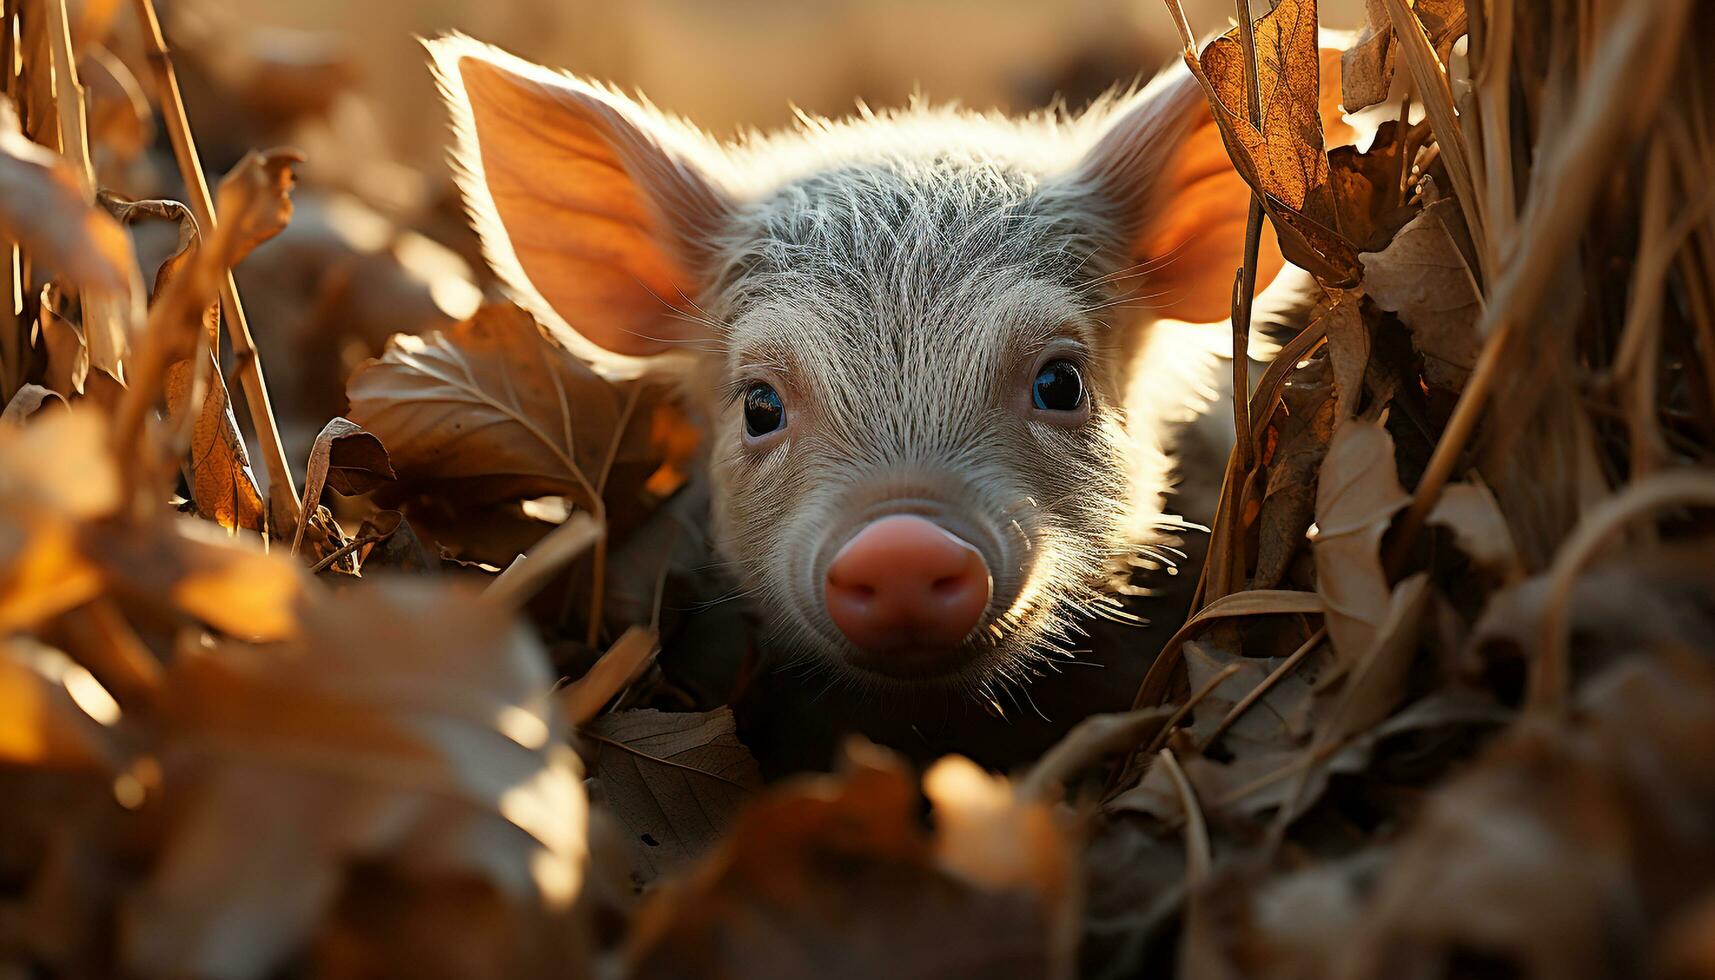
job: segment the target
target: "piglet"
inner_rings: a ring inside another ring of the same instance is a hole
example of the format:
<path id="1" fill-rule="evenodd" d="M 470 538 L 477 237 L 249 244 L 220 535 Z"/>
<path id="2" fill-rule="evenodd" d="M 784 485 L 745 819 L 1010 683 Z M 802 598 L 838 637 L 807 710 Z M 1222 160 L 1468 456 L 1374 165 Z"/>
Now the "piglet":
<path id="1" fill-rule="evenodd" d="M 714 545 L 764 627 L 771 652 L 817 663 L 824 683 L 864 691 L 896 713 L 925 691 L 992 702 L 998 689 L 1022 685 L 1075 645 L 1081 622 L 1112 601 L 1109 583 L 1139 547 L 1137 503 L 1158 507 L 1162 488 L 1136 485 L 1136 458 L 1156 452 L 1150 419 L 1127 418 L 1125 394 L 1152 324 L 1162 318 L 1205 323 L 1227 318 L 1250 195 L 1231 167 L 1199 87 L 1182 67 L 1074 115 L 1051 110 L 1016 119 L 924 105 L 836 120 L 804 118 L 795 129 L 720 142 L 686 122 L 598 83 L 537 66 L 462 36 L 428 42 L 453 119 L 457 178 L 489 262 L 520 302 L 565 344 L 609 372 L 674 377 L 707 426 Z M 1279 268 L 1278 252 L 1267 249 L 1263 283 Z"/>

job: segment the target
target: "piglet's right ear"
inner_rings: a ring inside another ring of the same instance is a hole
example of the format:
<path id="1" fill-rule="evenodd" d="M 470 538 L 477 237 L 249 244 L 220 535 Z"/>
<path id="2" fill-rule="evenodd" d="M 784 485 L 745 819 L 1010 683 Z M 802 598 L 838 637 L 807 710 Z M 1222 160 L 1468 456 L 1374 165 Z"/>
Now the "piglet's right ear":
<path id="1" fill-rule="evenodd" d="M 537 318 L 587 355 L 650 356 L 711 338 L 693 315 L 709 262 L 711 240 L 730 212 L 730 203 L 695 161 L 718 152 L 697 132 L 627 98 L 574 77 L 552 72 L 460 35 L 426 42 L 444 95 L 453 114 L 458 181 L 492 267 Z"/>

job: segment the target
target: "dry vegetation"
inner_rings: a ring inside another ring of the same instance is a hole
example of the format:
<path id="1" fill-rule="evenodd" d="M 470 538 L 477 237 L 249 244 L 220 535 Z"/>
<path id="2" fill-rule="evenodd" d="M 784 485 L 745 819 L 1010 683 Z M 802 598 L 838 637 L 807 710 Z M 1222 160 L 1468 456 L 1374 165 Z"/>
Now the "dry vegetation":
<path id="1" fill-rule="evenodd" d="M 1707 512 L 1715 500 L 1715 83 L 1701 49 L 1715 10 L 1684 0 L 1370 0 L 1370 26 L 1343 57 L 1343 105 L 1386 118 L 1365 150 L 1321 126 L 1315 0 L 1294 0 L 1197 52 L 1191 38 L 1217 25 L 1179 23 L 1233 157 L 1288 257 L 1315 275 L 1323 298 L 1254 387 L 1239 369 L 1238 429 L 1193 616 L 1166 646 L 1128 715 L 1092 718 L 1029 770 L 1003 779 L 951 758 L 918 776 L 881 749 L 855 745 L 843 773 L 765 788 L 728 710 L 677 685 L 657 655 L 713 641 L 663 630 L 661 590 L 690 568 L 682 550 L 696 438 L 662 390 L 600 379 L 502 303 L 455 324 L 444 310 L 478 294 L 465 262 L 416 232 L 462 243 L 451 208 L 360 214 L 373 241 L 352 245 L 353 194 L 390 184 L 383 160 L 343 166 L 329 111 L 346 79 L 335 66 L 216 33 L 168 55 L 151 1 L 6 0 L 0 139 L 0 231 L 12 244 L 0 348 L 0 976 L 694 976 L 1715 977 L 1715 558 Z M 228 115 L 200 159 L 174 69 Z M 262 148 L 289 131 L 332 159 Z M 311 173 L 293 221 L 293 170 Z M 235 161 L 211 192 L 202 169 Z"/>

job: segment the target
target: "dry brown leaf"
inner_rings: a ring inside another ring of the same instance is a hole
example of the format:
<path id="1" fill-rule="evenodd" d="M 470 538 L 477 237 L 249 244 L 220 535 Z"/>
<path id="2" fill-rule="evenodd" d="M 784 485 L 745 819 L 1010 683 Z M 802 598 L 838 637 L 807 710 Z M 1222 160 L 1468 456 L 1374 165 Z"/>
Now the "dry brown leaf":
<path id="1" fill-rule="evenodd" d="M 381 359 L 365 363 L 349 380 L 350 417 L 383 441 L 402 480 L 429 483 L 466 501 L 489 502 L 565 495 L 587 510 L 619 416 L 618 398 L 610 385 L 544 335 L 529 315 L 514 305 L 488 305 L 470 320 L 428 338 L 397 336 Z"/>
<path id="2" fill-rule="evenodd" d="M 1231 121 L 1264 192 L 1292 210 L 1303 211 L 1319 193 L 1324 193 L 1328 174 L 1319 101 L 1320 52 L 1314 4 L 1289 0 L 1256 21 L 1256 52 L 1262 103 L 1260 128 L 1250 126 L 1251 112 L 1244 50 L 1237 27 L 1211 43 L 1202 51 L 1201 62 Z"/>
<path id="3" fill-rule="evenodd" d="M 1304 715 L 1313 689 L 1327 662 L 1326 653 L 1301 664 L 1274 683 L 1269 690 L 1222 734 L 1222 745 L 1233 754 L 1247 756 L 1285 751 L 1301 747 L 1311 734 Z M 1194 721 L 1188 728 L 1197 744 L 1205 744 L 1232 709 L 1285 663 L 1286 657 L 1245 657 L 1216 643 L 1187 644 L 1185 659 L 1191 690 L 1199 690 L 1225 670 L 1236 665 L 1239 669 L 1219 684 L 1197 706 Z"/>
<path id="4" fill-rule="evenodd" d="M 612 713 L 599 718 L 586 730 L 593 741 L 592 777 L 608 807 L 628 832 L 634 858 L 632 876 L 638 886 L 647 885 L 664 874 L 680 870 L 707 851 L 728 828 L 739 809 L 761 786 L 761 774 L 749 750 L 738 740 L 731 709 L 724 707 L 710 713 L 672 713 L 643 709 Z"/>
<path id="5" fill-rule="evenodd" d="M 0 424 L 21 426 L 36 413 L 56 405 L 64 407 L 68 402 L 58 392 L 46 387 L 31 383 L 26 383 L 20 387 L 0 413 Z"/>
<path id="6" fill-rule="evenodd" d="M 1279 389 L 1280 407 L 1267 424 L 1261 458 L 1268 471 L 1263 500 L 1256 519 L 1258 550 L 1251 588 L 1275 588 L 1280 585 L 1292 560 L 1306 544 L 1305 536 L 1313 518 L 1316 480 L 1337 420 L 1330 358 L 1320 349 L 1303 360 L 1304 367 L 1293 369 Z M 1319 329 L 1326 334 L 1332 313 L 1318 319 Z"/>
<path id="7" fill-rule="evenodd" d="M 1019 794 L 1005 777 L 991 774 L 962 756 L 946 756 L 923 774 L 923 791 L 931 805 L 935 823 L 935 855 L 941 866 L 961 878 L 988 890 L 1024 892 L 1035 896 L 1047 921 L 1050 963 L 1070 965 L 1075 959 L 1081 901 L 1079 869 L 1066 834 L 1048 802 Z"/>
<path id="8" fill-rule="evenodd" d="M 209 380 L 201 401 L 201 409 L 192 427 L 190 452 L 187 462 L 191 492 L 199 514 L 227 528 L 263 531 L 268 514 L 232 410 L 229 396 L 211 350 L 205 355 L 209 361 Z M 164 384 L 168 408 L 175 413 L 185 411 L 193 404 L 195 372 L 191 361 L 181 361 L 170 367 Z"/>
<path id="9" fill-rule="evenodd" d="M 208 521 L 187 517 L 163 517 L 135 527 L 90 527 L 84 529 L 80 546 L 100 566 L 108 588 L 161 610 L 175 610 L 229 635 L 262 642 L 288 638 L 298 632 L 298 607 L 309 595 L 309 585 L 299 566 L 281 554 L 266 552 L 257 539 L 239 539 Z"/>
<path id="10" fill-rule="evenodd" d="M 308 604 L 299 641 L 279 647 L 186 643 L 168 676 L 170 735 L 166 784 L 184 795 L 168 827 L 168 844 L 151 880 L 129 908 L 125 960 L 145 975 L 185 970 L 198 975 L 261 976 L 299 947 L 332 903 L 352 862 L 373 862 L 414 877 L 474 876 L 498 889 L 519 912 L 565 910 L 577 892 L 584 862 L 585 803 L 577 758 L 566 746 L 546 695 L 550 678 L 542 648 L 508 615 L 463 593 L 397 578 L 384 586 L 360 585 Z"/>
<path id="11" fill-rule="evenodd" d="M 1199 60 L 1209 83 L 1216 121 L 1238 171 L 1262 197 L 1286 257 L 1335 287 L 1355 285 L 1361 273 L 1353 246 L 1340 235 L 1325 146 L 1320 79 L 1322 59 L 1314 0 L 1284 0 L 1255 23 L 1259 89 L 1262 94 L 1261 127 L 1252 126 L 1246 61 L 1238 27 L 1210 43 Z"/>
<path id="12" fill-rule="evenodd" d="M 1366 22 L 1359 36 L 1342 58 L 1344 107 L 1348 113 L 1355 113 L 1388 99 L 1395 68 L 1394 30 L 1384 0 L 1365 0 Z M 1414 0 L 1412 5 L 1416 16 L 1427 32 L 1431 45 L 1446 63 L 1453 45 L 1467 30 L 1466 0 Z"/>
<path id="13" fill-rule="evenodd" d="M 1451 531 L 1457 544 L 1477 566 L 1505 581 L 1511 581 L 1522 574 L 1523 568 L 1505 517 L 1491 491 L 1481 482 L 1449 485 L 1428 518 L 1430 524 L 1444 527 Z"/>
<path id="14" fill-rule="evenodd" d="M 1435 202 L 1399 231 L 1384 251 L 1360 255 L 1365 271 L 1365 291 L 1380 308 L 1397 313 L 1412 333 L 1413 344 L 1425 359 L 1425 378 L 1433 387 L 1453 391 L 1461 390 L 1484 344 L 1476 326 L 1484 305 L 1473 274 L 1453 235 L 1465 236 L 1458 206 L 1449 199 Z"/>
<path id="15" fill-rule="evenodd" d="M 81 328 L 59 314 L 60 293 L 53 284 L 44 285 L 39 298 L 36 343 L 44 350 L 47 364 L 41 381 L 67 399 L 83 394 L 90 369 L 90 355 Z"/>
<path id="16" fill-rule="evenodd" d="M 1420 640 L 1420 627 L 1431 597 L 1427 574 L 1419 573 L 1403 581 L 1392 591 L 1383 619 L 1377 624 L 1370 647 L 1364 651 L 1345 676 L 1335 707 L 1319 721 L 1316 735 L 1319 746 L 1332 746 L 1363 733 L 1382 722 L 1399 704 L 1405 692 L 1405 681 Z"/>
<path id="17" fill-rule="evenodd" d="M 230 242 L 223 261 L 226 266 L 237 265 L 256 247 L 279 234 L 290 222 L 293 208 L 290 192 L 294 185 L 293 166 L 304 161 L 303 154 L 288 148 L 274 148 L 263 151 L 251 151 L 223 177 L 218 190 L 223 236 Z"/>
<path id="18" fill-rule="evenodd" d="M 93 675 L 59 651 L 27 638 L 15 637 L 0 641 L 0 763 L 52 768 L 87 769 L 109 772 L 115 768 L 121 755 L 108 728 L 120 719 L 120 708 Z"/>
<path id="19" fill-rule="evenodd" d="M 1395 514 L 1410 501 L 1396 476 L 1393 440 L 1381 423 L 1350 419 L 1336 429 L 1319 474 L 1315 512 L 1317 531 L 1312 543 L 1318 590 L 1326 605 L 1326 623 L 1340 664 L 1353 666 L 1373 648 L 1378 630 L 1387 615 L 1391 593 L 1379 553 L 1380 542 Z"/>
<path id="20" fill-rule="evenodd" d="M 763 796 L 744 811 L 723 844 L 686 875 L 661 885 L 639 911 L 628 945 L 629 975 L 638 978 L 744 977 L 762 980 L 813 975 L 857 978 L 876 976 L 919 977 L 964 976 L 1042 978 L 1071 968 L 1052 961 L 1045 911 L 1029 893 L 978 889 L 936 865 L 933 842 L 917 818 L 920 799 L 899 761 L 862 745 L 851 753 L 844 776 L 814 778 Z"/>
<path id="21" fill-rule="evenodd" d="M 1403 166 L 1402 155 L 1413 151 L 1424 136 L 1423 126 L 1402 128 L 1397 120 L 1388 120 L 1378 128 L 1369 148 L 1361 152 L 1354 146 L 1342 146 L 1330 152 L 1330 180 L 1334 190 L 1339 230 L 1360 251 L 1385 248 L 1399 230 L 1418 213 L 1415 206 L 1407 203 L 1411 190 L 1401 184 L 1411 176 Z"/>
<path id="22" fill-rule="evenodd" d="M 1343 104 L 1348 112 L 1355 113 L 1384 101 L 1389 96 L 1395 67 L 1392 25 L 1382 0 L 1366 0 L 1366 22 L 1359 37 L 1345 53 L 1342 60 L 1342 82 Z"/>
<path id="23" fill-rule="evenodd" d="M 1154 707 L 1118 714 L 1095 715 L 1085 719 L 1038 759 L 1018 781 L 1016 788 L 1020 799 L 1034 799 L 1052 802 L 1059 799 L 1074 775 L 1080 770 L 1093 764 L 1103 755 L 1125 751 L 1149 741 L 1174 714 L 1173 707 Z"/>
<path id="24" fill-rule="evenodd" d="M 88 411 L 56 412 L 23 427 L 0 426 L 0 632 L 26 629 L 92 598 L 101 589 L 101 574 L 79 547 L 78 536 L 81 524 L 106 517 L 117 511 L 120 501 L 119 477 L 106 448 L 106 428 L 100 419 Z"/>
<path id="25" fill-rule="evenodd" d="M 337 417 L 328 422 L 317 435 L 307 462 L 302 507 L 305 518 L 295 530 L 291 549 L 294 554 L 299 550 L 312 515 L 316 513 L 324 486 L 332 486 L 337 492 L 347 495 L 361 494 L 389 482 L 395 477 L 385 449 L 379 440 L 348 419 Z"/>
<path id="26" fill-rule="evenodd" d="M 1715 824 L 1715 789 L 1705 749 L 1715 735 L 1715 678 L 1701 658 L 1668 654 L 1633 661 L 1604 675 L 1583 698 L 1585 721 L 1572 729 L 1520 728 L 1433 797 L 1384 873 L 1334 972 L 1358 980 L 1399 976 L 1413 964 L 1454 962 L 1480 951 L 1483 966 L 1515 976 L 1565 977 L 1646 976 L 1652 935 L 1671 925 L 1667 916 L 1639 914 L 1644 909 L 1680 907 L 1708 883 L 1712 849 L 1706 828 Z"/>
<path id="27" fill-rule="evenodd" d="M 206 387 L 197 401 L 197 359 L 191 350 L 168 366 L 162 383 L 166 403 L 173 418 L 181 418 L 197 404 L 201 408 L 191 425 L 188 457 L 182 466 L 199 514 L 229 529 L 264 530 L 268 512 L 259 490 L 216 356 L 220 311 L 218 301 L 211 301 L 198 312 L 201 334 L 209 343 L 204 355 Z M 181 203 L 168 200 L 127 201 L 107 198 L 108 205 L 123 223 L 149 218 L 177 222 L 181 248 L 157 270 L 150 303 L 161 304 L 170 284 L 179 275 L 203 275 L 203 270 L 189 271 L 194 264 L 208 261 L 197 256 L 202 246 L 194 215 Z M 197 325 L 187 322 L 172 331 L 173 336 L 191 344 L 198 343 Z"/>
<path id="28" fill-rule="evenodd" d="M 9 102 L 0 105 L 0 237 L 19 243 L 26 252 L 76 289 L 127 296 L 134 282 L 136 263 L 129 238 L 114 220 L 88 202 L 77 173 L 65 159 L 24 137 L 18 130 L 18 119 Z"/>
<path id="29" fill-rule="evenodd" d="M 43 263 L 52 274 L 79 293 L 91 364 L 117 378 L 124 378 L 123 360 L 129 350 L 131 326 L 142 318 L 142 289 L 130 240 L 109 217 L 90 205 L 86 176 L 75 156 L 69 161 L 20 135 L 10 101 L 0 108 L 0 235 L 21 245 L 25 255 Z M 54 54 L 64 58 L 62 45 L 53 45 Z M 26 19 L 39 25 L 41 16 Z M 38 74 L 35 85 L 47 81 Z M 38 73 L 49 66 L 36 65 Z"/>
<path id="30" fill-rule="evenodd" d="M 1426 32 L 1432 45 L 1444 62 L 1448 59 L 1448 53 L 1452 45 L 1468 31 L 1467 0 L 1412 0 L 1413 10 Z"/>
<path id="31" fill-rule="evenodd" d="M 344 418 L 335 417 L 323 431 L 338 425 L 339 431 L 333 436 L 329 450 L 326 485 L 342 495 L 353 496 L 368 493 L 397 478 L 382 442 L 374 436 Z"/>
<path id="32" fill-rule="evenodd" d="M 1358 295 L 1342 292 L 1327 315 L 1328 355 L 1336 392 L 1335 424 L 1339 425 L 1356 414 L 1363 395 L 1364 380 L 1371 353 L 1370 329 L 1364 318 Z"/>

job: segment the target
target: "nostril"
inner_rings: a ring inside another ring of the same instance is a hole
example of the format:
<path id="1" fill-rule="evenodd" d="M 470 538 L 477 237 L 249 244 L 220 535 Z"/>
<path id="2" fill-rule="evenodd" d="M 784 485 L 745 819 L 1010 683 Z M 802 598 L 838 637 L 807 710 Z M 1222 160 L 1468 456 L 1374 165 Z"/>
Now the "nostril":
<path id="1" fill-rule="evenodd" d="M 942 577 L 933 581 L 930 588 L 935 594 L 945 595 L 952 592 L 961 591 L 970 584 L 970 577 L 961 573 Z"/>

